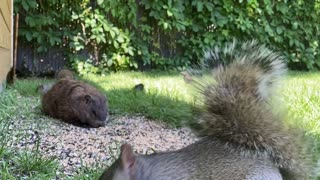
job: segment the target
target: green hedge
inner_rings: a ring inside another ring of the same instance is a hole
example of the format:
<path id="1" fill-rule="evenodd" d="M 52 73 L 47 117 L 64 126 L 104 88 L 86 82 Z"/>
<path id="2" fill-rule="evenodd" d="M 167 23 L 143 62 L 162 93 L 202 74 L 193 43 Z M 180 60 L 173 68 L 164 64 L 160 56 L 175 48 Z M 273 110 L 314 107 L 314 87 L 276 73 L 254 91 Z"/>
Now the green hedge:
<path id="1" fill-rule="evenodd" d="M 21 14 L 22 19 L 19 33 L 21 42 L 30 43 L 38 53 L 42 53 L 53 47 L 66 47 L 70 63 L 81 73 L 91 72 L 104 73 L 113 70 L 126 69 L 131 68 L 136 69 L 145 67 L 167 69 L 182 69 L 200 61 L 204 49 L 221 44 L 234 38 L 242 40 L 256 39 L 283 53 L 287 56 L 289 67 L 297 69 L 306 69 L 310 70 L 320 67 L 319 45 L 320 35 L 320 0 L 266 0 L 262 1 L 254 0 L 188 0 L 124 0 L 120 1 L 112 0 L 52 0 L 48 1 L 38 0 L 15 0 L 15 12 Z M 85 59 L 77 53 L 83 50 L 87 51 L 91 55 L 89 59 Z"/>

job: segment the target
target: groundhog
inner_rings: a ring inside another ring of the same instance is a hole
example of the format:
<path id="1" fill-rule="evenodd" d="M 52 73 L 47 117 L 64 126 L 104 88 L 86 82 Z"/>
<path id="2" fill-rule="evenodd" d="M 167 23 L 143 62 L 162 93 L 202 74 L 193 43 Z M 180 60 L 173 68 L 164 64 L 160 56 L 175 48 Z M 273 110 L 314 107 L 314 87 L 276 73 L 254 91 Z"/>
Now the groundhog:
<path id="1" fill-rule="evenodd" d="M 55 118 L 57 118 L 69 123 L 77 125 L 87 124 L 93 127 L 99 127 L 104 126 L 109 117 L 108 110 L 107 98 L 93 87 L 85 83 L 75 80 L 70 79 L 62 78 L 54 84 L 50 90 L 42 96 L 42 109 L 45 114 Z"/>
<path id="2" fill-rule="evenodd" d="M 74 79 L 74 75 L 70 70 L 66 69 L 63 69 L 59 71 L 55 74 L 55 76 L 57 80 L 64 79 Z"/>

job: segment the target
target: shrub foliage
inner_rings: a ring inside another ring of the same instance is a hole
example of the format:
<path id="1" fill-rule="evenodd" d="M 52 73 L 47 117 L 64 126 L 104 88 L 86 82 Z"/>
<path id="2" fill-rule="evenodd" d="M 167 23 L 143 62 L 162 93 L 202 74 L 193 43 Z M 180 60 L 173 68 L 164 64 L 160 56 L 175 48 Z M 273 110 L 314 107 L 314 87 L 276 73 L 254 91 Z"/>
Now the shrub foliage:
<path id="1" fill-rule="evenodd" d="M 200 61 L 204 49 L 221 44 L 234 38 L 245 40 L 254 38 L 285 54 L 290 67 L 298 69 L 314 69 L 320 67 L 320 50 L 319 46 L 320 34 L 320 0 L 266 0 L 262 1 L 256 0 L 187 0 L 183 1 L 179 0 L 95 0 L 14 0 L 15 13 L 19 13 L 21 18 L 19 34 L 20 42 L 27 43 L 32 46 L 35 52 L 44 53 L 51 48 L 65 48 L 68 56 L 68 61 L 81 73 L 93 72 L 98 73 L 130 68 L 135 69 L 153 68 L 170 69 L 182 69 Z"/>

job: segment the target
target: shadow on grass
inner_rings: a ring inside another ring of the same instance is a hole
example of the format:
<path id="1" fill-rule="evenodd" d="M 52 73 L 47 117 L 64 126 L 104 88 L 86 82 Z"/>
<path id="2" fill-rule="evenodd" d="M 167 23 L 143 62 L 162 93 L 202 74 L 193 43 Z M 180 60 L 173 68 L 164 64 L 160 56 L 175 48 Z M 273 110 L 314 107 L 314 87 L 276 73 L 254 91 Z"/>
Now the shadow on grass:
<path id="1" fill-rule="evenodd" d="M 193 103 L 187 102 L 182 98 L 175 95 L 171 95 L 168 93 L 163 94 L 156 89 L 152 89 L 147 92 L 140 92 L 133 90 L 133 87 L 127 88 L 113 88 L 107 90 L 100 86 L 101 82 L 94 82 L 89 79 L 81 79 L 80 80 L 89 84 L 97 88 L 101 92 L 107 96 L 111 115 L 140 115 L 145 117 L 149 119 L 161 121 L 166 123 L 172 126 L 180 126 L 184 123 L 188 122 L 193 119 L 193 114 L 198 111 L 196 107 Z M 46 79 L 31 78 L 27 79 L 21 79 L 17 81 L 12 87 L 12 88 L 16 90 L 23 96 L 33 96 L 40 99 L 40 95 L 37 92 L 38 85 L 43 84 L 50 83 L 54 82 L 54 79 Z"/>
<path id="2" fill-rule="evenodd" d="M 195 107 L 195 103 L 186 102 L 183 98 L 168 94 L 167 96 L 160 92 L 156 89 L 150 89 L 148 92 L 144 91 L 135 91 L 133 88 L 134 86 L 126 88 L 112 88 L 107 90 L 99 85 L 108 82 L 108 77 L 102 81 L 95 82 L 89 79 L 81 78 L 81 81 L 85 82 L 97 88 L 101 92 L 107 96 L 111 115 L 140 115 L 152 120 L 164 122 L 169 125 L 174 127 L 178 127 L 184 124 L 189 124 L 194 118 L 195 114 L 199 114 L 199 108 Z M 134 73 L 131 75 L 144 77 L 154 77 L 155 79 L 159 79 L 159 75 L 165 76 L 172 77 L 173 74 L 178 74 L 175 72 L 171 72 L 165 73 L 163 72 L 156 73 L 152 72 L 141 75 Z M 110 86 L 112 86 L 112 82 L 110 82 Z M 132 74 L 128 72 L 129 74 L 125 74 L 127 75 Z"/>
<path id="3" fill-rule="evenodd" d="M 155 120 L 159 120 L 173 126 L 181 126 L 183 123 L 188 122 L 193 119 L 193 114 L 196 110 L 195 106 L 182 100 L 177 99 L 173 99 L 156 93 L 148 92 L 138 92 L 131 89 L 112 89 L 112 90 L 104 91 L 108 98 L 110 110 L 111 114 L 122 115 L 141 115 L 147 118 Z"/>
<path id="4" fill-rule="evenodd" d="M 39 85 L 53 83 L 54 81 L 54 79 L 40 78 L 29 78 L 25 79 L 20 79 L 16 81 L 15 82 L 14 84 L 9 87 L 15 89 L 23 96 L 38 96 L 37 88 Z"/>

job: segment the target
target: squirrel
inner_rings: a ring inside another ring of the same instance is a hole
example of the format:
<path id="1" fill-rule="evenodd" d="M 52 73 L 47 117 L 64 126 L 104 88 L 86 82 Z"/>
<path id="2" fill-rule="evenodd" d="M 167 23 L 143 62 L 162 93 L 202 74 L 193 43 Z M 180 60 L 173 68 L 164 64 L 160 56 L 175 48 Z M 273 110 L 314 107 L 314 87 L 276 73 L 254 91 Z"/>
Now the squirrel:
<path id="1" fill-rule="evenodd" d="M 212 179 L 234 180 L 239 179 L 260 180 L 305 179 L 308 175 L 307 158 L 302 157 L 304 152 L 302 143 L 299 138 L 302 133 L 294 128 L 289 128 L 285 125 L 281 116 L 273 111 L 270 102 L 275 93 L 277 83 L 287 69 L 282 56 L 256 41 L 237 43 L 236 41 L 229 43 L 223 49 L 215 48 L 205 53 L 205 61 L 216 61 L 221 63 L 211 71 L 215 83 L 202 84 L 201 92 L 204 96 L 203 113 L 198 120 L 200 128 L 196 133 L 200 136 L 200 140 L 184 148 L 174 151 L 157 153 L 149 155 L 143 155 L 135 154 L 131 145 L 127 144 L 121 145 L 121 152 L 118 159 L 101 174 L 100 180 L 188 180 L 195 179 L 199 180 Z"/>

